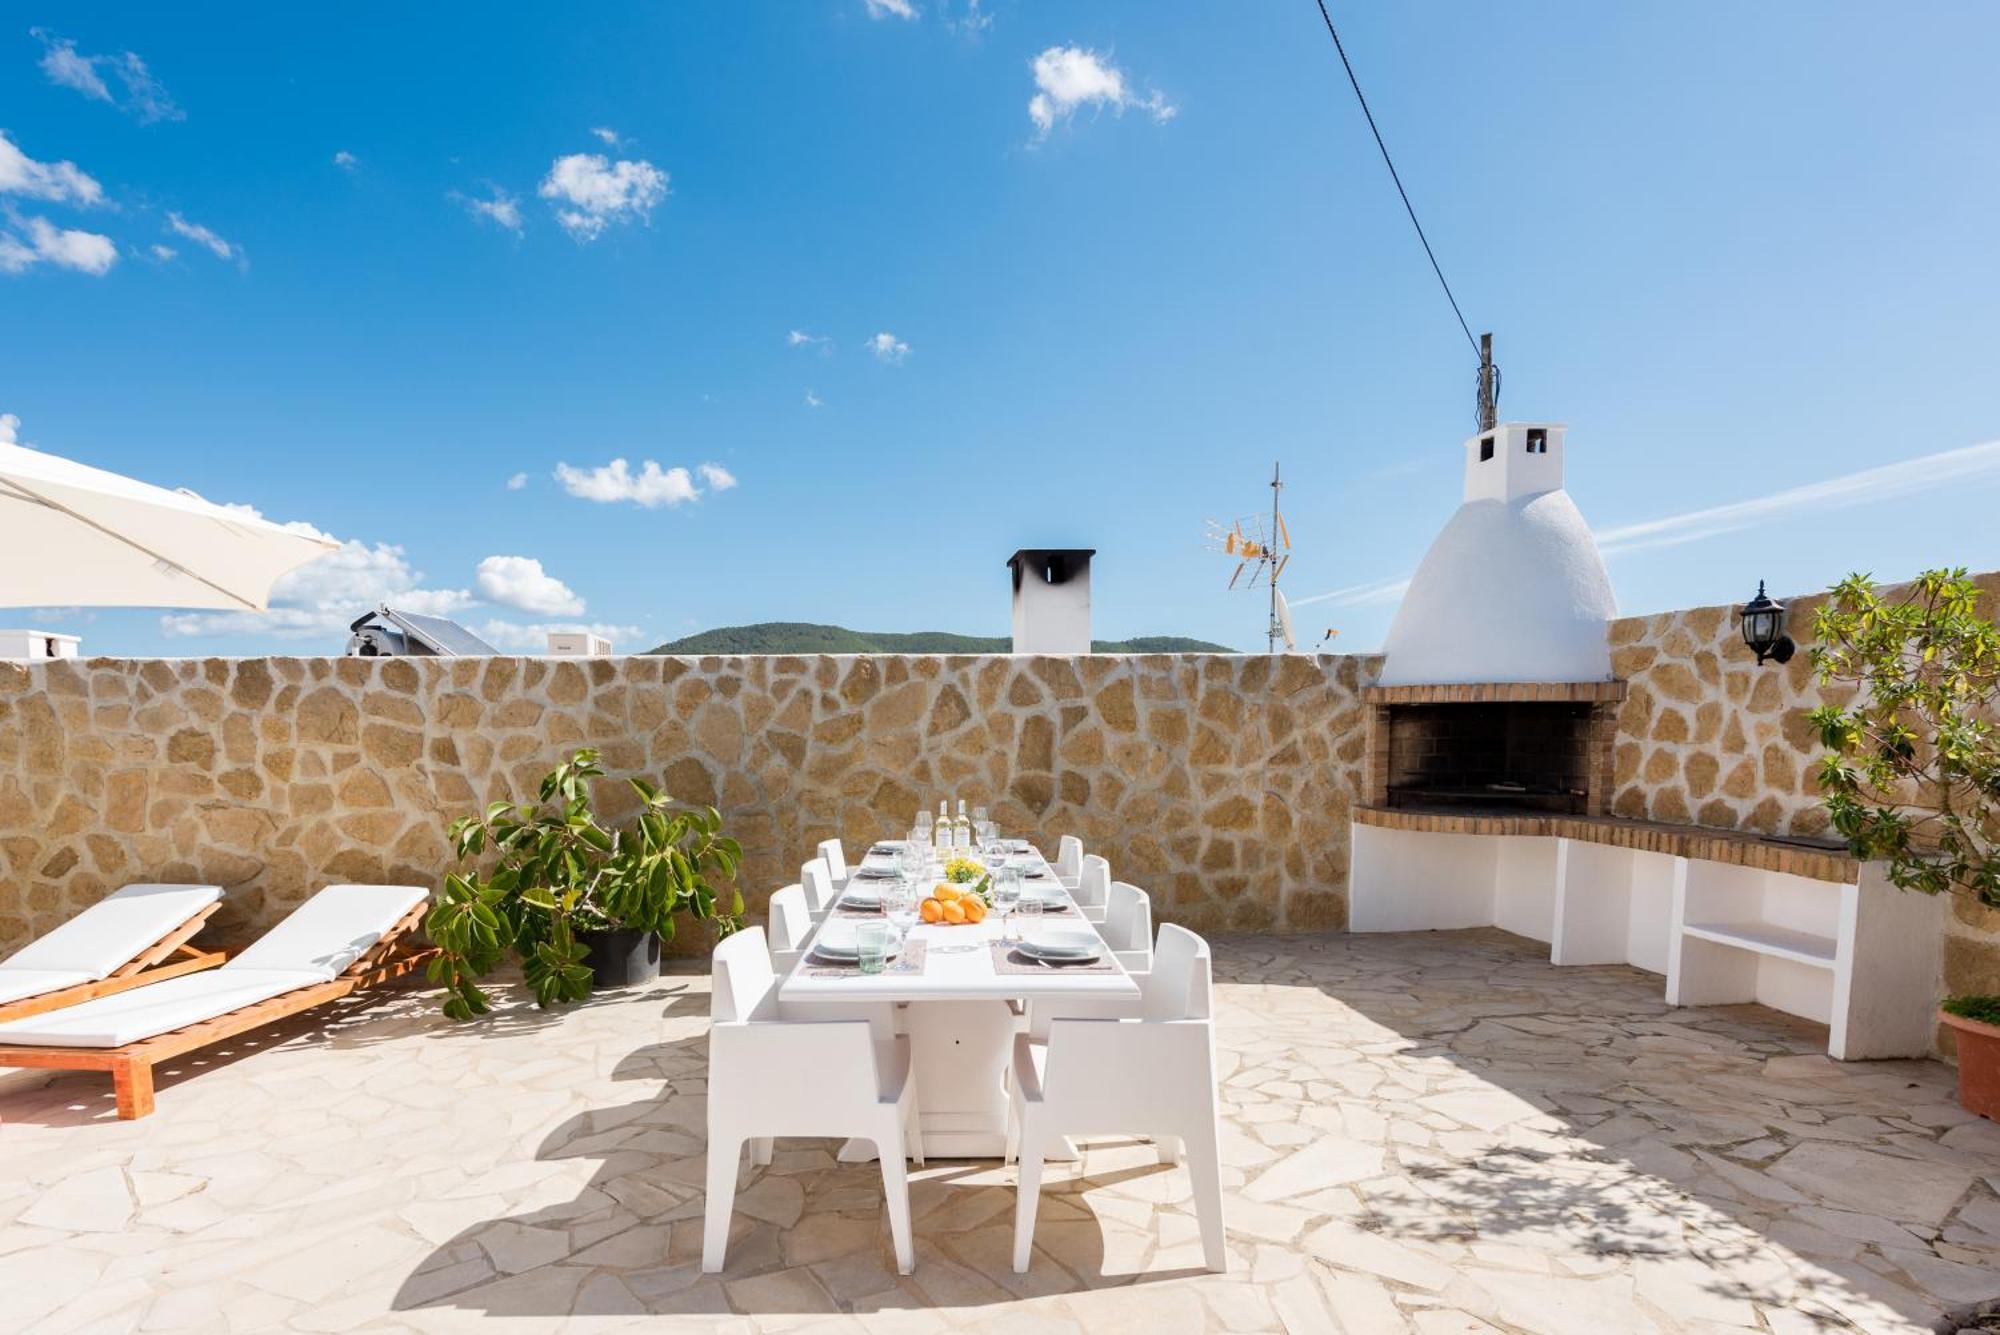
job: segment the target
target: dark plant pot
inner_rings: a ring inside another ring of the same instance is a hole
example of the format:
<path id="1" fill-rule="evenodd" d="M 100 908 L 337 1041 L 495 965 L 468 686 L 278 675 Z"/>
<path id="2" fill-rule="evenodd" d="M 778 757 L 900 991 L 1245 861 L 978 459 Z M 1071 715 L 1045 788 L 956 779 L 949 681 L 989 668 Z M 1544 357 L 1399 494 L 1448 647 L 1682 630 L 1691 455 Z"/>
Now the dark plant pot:
<path id="1" fill-rule="evenodd" d="M 2000 1122 L 2000 1027 L 1941 1011 L 1939 1017 L 1944 1024 L 1956 1031 L 1956 1044 L 1959 1066 L 1959 1095 L 1961 1103 L 1967 1110 Z"/>
<path id="2" fill-rule="evenodd" d="M 614 988 L 652 982 L 660 975 L 661 943 L 657 934 L 632 928 L 612 928 L 607 930 L 578 932 L 577 938 L 588 950 L 586 962 L 592 973 L 594 989 Z"/>

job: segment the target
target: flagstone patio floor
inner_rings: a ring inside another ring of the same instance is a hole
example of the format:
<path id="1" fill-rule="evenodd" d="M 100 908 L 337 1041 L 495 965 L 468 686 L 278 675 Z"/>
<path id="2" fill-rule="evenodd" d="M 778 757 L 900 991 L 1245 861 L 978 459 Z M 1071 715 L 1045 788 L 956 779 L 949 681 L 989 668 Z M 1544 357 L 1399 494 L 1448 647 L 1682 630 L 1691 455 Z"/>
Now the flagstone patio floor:
<path id="1" fill-rule="evenodd" d="M 1670 1011 L 1657 977 L 1622 967 L 1555 969 L 1534 942 L 1481 932 L 1216 941 L 1229 1275 L 1203 1272 L 1186 1177 L 1131 1141 L 1090 1141 L 1079 1174 L 1053 1170 L 1030 1274 L 1011 1273 L 1012 1173 L 990 1163 L 935 1163 L 913 1176 L 917 1273 L 893 1273 L 875 1169 L 835 1164 L 828 1141 L 783 1141 L 770 1168 L 745 1171 L 726 1274 L 700 1274 L 707 977 L 689 974 L 558 1013 L 510 1003 L 484 1024 L 452 1026 L 420 992 L 351 1003 L 162 1078 L 156 1116 L 117 1123 L 103 1076 L 0 1073 L 0 1330 L 615 1330 L 1541 1332 L 1928 1330 L 1943 1308 L 2000 1294 L 2000 1128 L 1958 1110 L 1948 1067 L 1927 1061 L 1838 1065 L 1820 1056 L 1824 1031 L 1759 1007 Z"/>

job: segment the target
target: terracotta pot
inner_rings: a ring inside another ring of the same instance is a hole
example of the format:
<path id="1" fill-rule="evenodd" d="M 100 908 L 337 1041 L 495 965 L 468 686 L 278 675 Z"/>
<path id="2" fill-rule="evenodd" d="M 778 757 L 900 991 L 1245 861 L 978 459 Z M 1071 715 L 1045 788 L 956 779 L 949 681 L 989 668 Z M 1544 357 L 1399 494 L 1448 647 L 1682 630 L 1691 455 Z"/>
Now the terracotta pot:
<path id="1" fill-rule="evenodd" d="M 1959 1068 L 1959 1095 L 1962 1106 L 1980 1115 L 2000 1122 L 2000 1026 L 1939 1011 L 1941 1021 L 1955 1031 Z"/>

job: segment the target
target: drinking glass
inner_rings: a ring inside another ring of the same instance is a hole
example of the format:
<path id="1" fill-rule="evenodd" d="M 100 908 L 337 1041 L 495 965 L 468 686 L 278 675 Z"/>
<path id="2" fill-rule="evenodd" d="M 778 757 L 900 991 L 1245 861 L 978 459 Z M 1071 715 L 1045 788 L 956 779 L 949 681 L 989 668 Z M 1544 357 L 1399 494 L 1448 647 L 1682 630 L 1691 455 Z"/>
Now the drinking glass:
<path id="1" fill-rule="evenodd" d="M 1039 898 L 1021 894 L 1010 920 L 1016 925 L 1014 940 L 1026 940 L 1033 936 L 1036 927 L 1040 920 L 1043 906 Z M 1021 893 L 1017 888 L 1017 894 Z"/>
<path id="2" fill-rule="evenodd" d="M 1007 869 L 1003 868 L 996 873 L 993 887 L 994 911 L 1000 919 L 1000 935 L 1003 940 L 1011 939 L 1009 921 L 1010 916 L 1019 905 L 1021 897 L 1021 882 L 1018 872 L 1010 875 Z"/>
<path id="3" fill-rule="evenodd" d="M 862 974 L 881 974 L 886 965 L 891 934 L 890 925 L 885 922 L 865 922 L 856 927 L 857 963 Z"/>
<path id="4" fill-rule="evenodd" d="M 915 883 L 907 881 L 899 881 L 885 893 L 884 899 L 887 921 L 894 931 L 899 942 L 906 942 L 910 931 L 917 921 L 919 897 Z"/>
<path id="5" fill-rule="evenodd" d="M 989 812 L 987 807 L 983 806 L 972 807 L 971 818 L 975 826 L 986 825 L 989 820 Z"/>

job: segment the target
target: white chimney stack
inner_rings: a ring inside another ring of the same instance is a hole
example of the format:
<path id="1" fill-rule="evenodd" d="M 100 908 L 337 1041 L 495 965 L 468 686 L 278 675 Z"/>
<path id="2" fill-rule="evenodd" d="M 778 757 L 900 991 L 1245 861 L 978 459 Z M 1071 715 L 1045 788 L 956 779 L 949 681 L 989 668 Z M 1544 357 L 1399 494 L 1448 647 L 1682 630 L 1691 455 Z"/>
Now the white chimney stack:
<path id="1" fill-rule="evenodd" d="M 0 629 L 0 661 L 46 661 L 56 659 L 73 659 L 78 657 L 80 640 L 77 636 L 32 629 Z"/>
<path id="2" fill-rule="evenodd" d="M 547 636 L 548 654 L 552 656 L 609 656 L 615 651 L 611 641 L 599 635 L 585 631 L 548 631 Z"/>
<path id="3" fill-rule="evenodd" d="M 1016 654 L 1088 654 L 1091 650 L 1090 565 L 1095 549 L 1021 549 L 1007 560 L 1012 576 L 1012 652 Z"/>

